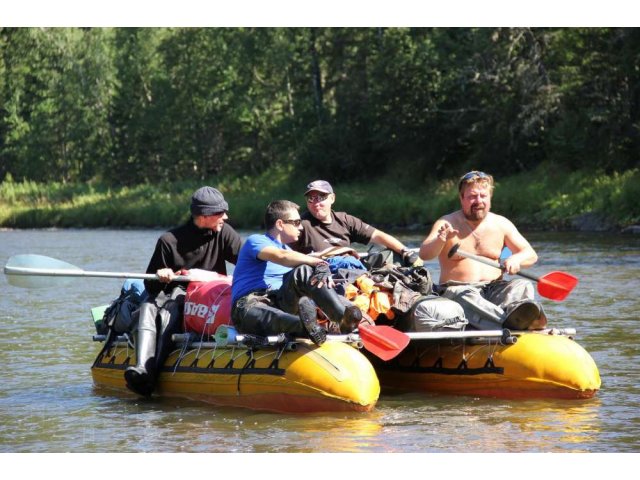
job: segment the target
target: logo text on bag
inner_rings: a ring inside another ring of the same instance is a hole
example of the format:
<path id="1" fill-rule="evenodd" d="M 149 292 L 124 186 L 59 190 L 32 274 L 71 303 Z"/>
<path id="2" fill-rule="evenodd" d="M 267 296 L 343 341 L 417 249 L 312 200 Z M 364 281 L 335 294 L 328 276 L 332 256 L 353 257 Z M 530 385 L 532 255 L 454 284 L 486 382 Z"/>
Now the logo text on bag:
<path id="1" fill-rule="evenodd" d="M 184 308 L 184 313 L 187 315 L 191 315 L 206 319 L 205 323 L 210 324 L 214 322 L 216 315 L 221 305 L 211 305 L 199 304 L 192 302 L 186 301 Z"/>

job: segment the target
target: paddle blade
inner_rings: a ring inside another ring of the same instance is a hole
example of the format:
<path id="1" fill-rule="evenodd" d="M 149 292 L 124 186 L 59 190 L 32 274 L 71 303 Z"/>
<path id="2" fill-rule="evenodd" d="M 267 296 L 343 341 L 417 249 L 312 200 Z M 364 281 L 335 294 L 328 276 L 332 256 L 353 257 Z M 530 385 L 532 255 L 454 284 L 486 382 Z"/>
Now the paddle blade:
<path id="1" fill-rule="evenodd" d="M 410 337 L 404 333 L 389 326 L 373 326 L 362 324 L 358 326 L 359 335 L 363 343 L 364 348 L 378 357 L 385 361 L 395 358 L 398 354 L 404 350 L 410 341 Z"/>
<path id="2" fill-rule="evenodd" d="M 81 271 L 79 268 L 71 264 L 46 256 L 34 254 L 19 254 L 9 258 L 4 268 L 4 272 L 10 285 L 25 288 L 45 288 L 55 286 L 60 286 L 60 280 L 55 281 L 37 272 L 37 270 L 68 271 Z M 34 269 L 36 272 L 26 272 L 22 269 Z"/>
<path id="3" fill-rule="evenodd" d="M 562 301 L 567 297 L 578 283 L 578 279 L 574 276 L 565 272 L 557 271 L 553 271 L 543 276 L 538 279 L 538 293 L 542 296 L 557 301 Z"/>

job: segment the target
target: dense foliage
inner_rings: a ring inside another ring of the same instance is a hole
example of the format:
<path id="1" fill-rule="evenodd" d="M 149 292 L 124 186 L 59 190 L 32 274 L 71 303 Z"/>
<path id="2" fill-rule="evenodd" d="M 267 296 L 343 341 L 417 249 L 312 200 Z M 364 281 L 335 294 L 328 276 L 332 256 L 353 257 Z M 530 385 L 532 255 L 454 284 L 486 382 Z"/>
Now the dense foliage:
<path id="1" fill-rule="evenodd" d="M 610 173 L 637 167 L 640 148 L 640 29 L 600 28 L 163 28 L 1 28 L 0 39 L 0 178 L 41 182 L 95 182 L 116 186 L 218 177 L 252 177 L 274 168 L 304 173 L 304 179 L 322 176 L 337 182 L 355 178 L 370 179 L 389 174 L 404 185 L 416 185 L 456 175 L 473 167 L 509 175 L 532 170 L 546 161 L 569 168 L 592 167 Z"/>
<path id="2" fill-rule="evenodd" d="M 104 184 L 16 181 L 6 180 L 0 183 L 0 227 L 19 228 L 68 227 L 170 227 L 188 219 L 190 195 L 202 184 L 196 181 L 111 187 Z M 620 173 L 596 174 L 590 169 L 568 171 L 546 163 L 533 170 L 498 179 L 492 203 L 492 210 L 508 217 L 522 229 L 569 230 L 619 230 L 631 225 L 640 225 L 640 169 L 636 168 Z M 423 232 L 439 217 L 460 207 L 456 182 L 447 180 L 401 189 L 390 179 L 381 179 L 334 184 L 337 197 L 336 210 L 345 210 L 380 228 L 391 230 L 406 229 Z M 261 227 L 265 206 L 276 198 L 286 198 L 303 205 L 304 182 L 289 178 L 287 172 L 271 169 L 252 178 L 220 180 L 215 183 L 223 192 L 230 205 L 229 221 L 234 227 L 253 230 Z"/>

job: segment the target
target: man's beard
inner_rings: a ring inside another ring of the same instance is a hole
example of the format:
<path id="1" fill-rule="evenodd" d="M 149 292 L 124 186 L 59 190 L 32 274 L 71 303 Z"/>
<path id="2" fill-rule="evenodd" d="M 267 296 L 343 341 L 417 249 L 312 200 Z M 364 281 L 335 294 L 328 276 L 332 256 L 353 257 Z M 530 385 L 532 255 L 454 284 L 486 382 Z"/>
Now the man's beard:
<path id="1" fill-rule="evenodd" d="M 487 215 L 487 210 L 488 209 L 485 208 L 481 209 L 470 209 L 469 212 L 463 212 L 463 213 L 465 217 L 468 221 L 475 222 L 483 220 Z"/>

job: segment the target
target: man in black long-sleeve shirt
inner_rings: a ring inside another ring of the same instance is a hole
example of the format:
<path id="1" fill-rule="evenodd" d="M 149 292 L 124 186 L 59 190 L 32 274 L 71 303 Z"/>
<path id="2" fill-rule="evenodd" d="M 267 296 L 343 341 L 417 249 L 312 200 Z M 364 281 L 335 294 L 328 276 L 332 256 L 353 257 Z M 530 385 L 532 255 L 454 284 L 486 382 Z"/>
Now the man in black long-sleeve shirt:
<path id="1" fill-rule="evenodd" d="M 135 392 L 145 396 L 151 395 L 155 387 L 158 374 L 173 346 L 171 336 L 180 328 L 185 296 L 185 283 L 172 281 L 179 275 L 188 275 L 190 268 L 213 271 L 226 275 L 226 261 L 235 265 L 241 245 L 241 237 L 230 225 L 226 224 L 228 205 L 221 193 L 214 188 L 206 186 L 197 190 L 193 195 L 191 201 L 191 218 L 188 222 L 165 233 L 158 239 L 154 252 L 147 268 L 147 273 L 156 273 L 158 280 L 145 280 L 145 287 L 150 297 L 141 306 L 136 344 L 137 364 L 125 370 L 125 379 L 128 387 Z"/>

